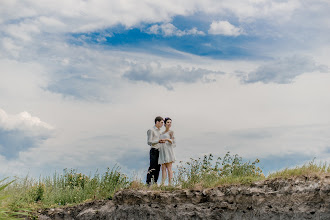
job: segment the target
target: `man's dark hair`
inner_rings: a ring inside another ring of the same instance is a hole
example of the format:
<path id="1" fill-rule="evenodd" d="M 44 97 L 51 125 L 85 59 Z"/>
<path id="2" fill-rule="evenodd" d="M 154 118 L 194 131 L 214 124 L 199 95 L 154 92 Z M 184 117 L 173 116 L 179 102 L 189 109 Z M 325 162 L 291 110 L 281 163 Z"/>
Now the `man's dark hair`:
<path id="1" fill-rule="evenodd" d="M 155 119 L 155 124 L 156 124 L 158 120 L 159 122 L 163 120 L 164 120 L 161 116 L 157 116 Z"/>

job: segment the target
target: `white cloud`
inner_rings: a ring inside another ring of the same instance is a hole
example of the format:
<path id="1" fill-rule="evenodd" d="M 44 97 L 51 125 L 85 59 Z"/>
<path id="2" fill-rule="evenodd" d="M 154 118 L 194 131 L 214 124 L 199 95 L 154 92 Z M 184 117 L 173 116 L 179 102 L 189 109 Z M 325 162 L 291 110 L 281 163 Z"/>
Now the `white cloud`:
<path id="1" fill-rule="evenodd" d="M 42 63 L 32 62 L 29 57 L 29 61 L 19 61 L 6 58 L 8 59 L 0 59 L 0 64 L 2 68 L 1 80 L 0 81 L 0 91 L 8 97 L 14 100 L 17 99 L 21 100 L 28 99 L 32 98 L 41 93 L 43 87 L 47 84 L 49 79 L 47 74 L 48 72 L 46 68 L 44 68 Z M 31 59 L 35 59 L 39 56 L 34 56 L 35 51 L 30 51 Z M 22 48 L 23 52 L 27 52 L 29 51 Z"/>
<path id="2" fill-rule="evenodd" d="M 32 133 L 37 130 L 39 131 L 42 130 L 51 130 L 54 128 L 53 127 L 44 122 L 43 122 L 37 117 L 32 117 L 30 113 L 26 112 L 22 112 L 17 115 L 8 115 L 4 110 L 0 109 L 0 129 L 9 131 L 12 130 L 23 130 L 28 131 Z"/>
<path id="3" fill-rule="evenodd" d="M 129 69 L 125 72 L 123 76 L 133 81 L 139 81 L 149 83 L 153 83 L 158 84 L 165 87 L 170 90 L 173 89 L 173 83 L 187 83 L 206 82 L 206 83 L 215 81 L 215 75 L 220 74 L 224 74 L 224 72 L 218 71 L 212 71 L 208 69 L 196 68 L 184 68 L 180 65 L 174 66 L 167 68 L 162 67 L 161 63 L 157 62 L 151 63 L 144 63 L 130 64 Z"/>
<path id="4" fill-rule="evenodd" d="M 258 19 L 264 19 L 271 20 L 275 18 L 277 19 L 272 22 L 280 22 L 287 21 L 296 10 L 302 7 L 305 4 L 301 4 L 301 0 L 284 1 L 268 0 L 249 0 L 245 1 L 237 0 L 230 0 L 220 1 L 206 0 L 198 4 L 201 11 L 211 14 L 217 14 L 226 15 L 231 14 L 238 18 L 240 22 L 245 22 L 249 23 L 254 21 Z M 312 3 L 312 1 L 309 2 Z"/>
<path id="5" fill-rule="evenodd" d="M 127 27 L 131 27 L 142 22 L 147 22 L 151 23 L 158 22 L 169 21 L 173 15 L 179 14 L 183 15 L 188 13 L 190 9 L 185 8 L 186 4 L 175 5 L 158 1 L 150 2 L 148 1 L 138 2 L 130 0 L 123 3 L 112 1 L 107 1 L 103 0 L 99 1 L 88 1 L 76 0 L 68 1 L 60 0 L 55 2 L 50 0 L 40 2 L 25 0 L 27 1 L 16 1 L 11 3 L 7 2 L 0 8 L 1 14 L 1 19 L 4 23 L 8 23 L 12 20 L 19 20 L 24 22 L 26 19 L 38 21 L 52 25 L 61 26 L 62 31 L 75 32 L 86 32 L 121 24 Z M 162 11 L 158 9 L 162 7 Z M 20 13 L 15 12 L 20 11 Z"/>
<path id="6" fill-rule="evenodd" d="M 1 11 L 5 20 L 17 19 L 27 17 L 33 17 L 37 15 L 48 15 L 58 17 L 64 17 L 76 23 L 81 29 L 87 22 L 91 24 L 90 28 L 100 28 L 104 25 L 111 25 L 120 23 L 128 27 L 143 22 L 158 22 L 169 21 L 173 15 L 186 15 L 191 14 L 197 11 L 214 14 L 221 12 L 229 11 L 239 17 L 245 18 L 250 17 L 272 16 L 282 14 L 290 14 L 302 5 L 299 0 L 287 1 L 266 0 L 261 1 L 249 0 L 250 1 L 230 0 L 221 1 L 211 0 L 202 1 L 194 0 L 185 0 L 153 1 L 144 0 L 137 2 L 133 0 L 129 0 L 124 3 L 120 3 L 115 1 L 108 1 L 104 0 L 96 1 L 86 0 L 88 1 L 77 0 L 67 1 L 63 0 L 59 0 L 55 2 L 48 0 L 40 2 L 41 1 L 24 0 L 26 1 L 3 1 Z M 19 14 L 14 12 L 20 11 Z"/>
<path id="7" fill-rule="evenodd" d="M 247 76 L 243 81 L 247 83 L 253 83 L 257 82 L 270 83 L 270 82 L 277 83 L 291 83 L 296 77 L 305 73 L 315 72 L 313 71 L 329 72 L 330 70 L 328 66 L 322 65 L 317 65 L 313 59 L 309 57 L 305 56 L 294 55 L 294 56 L 278 59 L 260 66 L 257 70 L 250 72 Z"/>
<path id="8" fill-rule="evenodd" d="M 231 24 L 227 21 L 213 21 L 210 26 L 210 28 L 208 31 L 209 34 L 217 35 L 234 36 L 236 37 L 237 36 L 241 35 L 243 32 L 244 31 L 240 28 L 238 28 Z"/>
<path id="9" fill-rule="evenodd" d="M 30 41 L 33 34 L 37 34 L 40 33 L 40 30 L 38 26 L 32 23 L 28 22 L 27 23 L 23 22 L 25 23 L 13 24 L 7 25 L 7 27 L 5 28 L 6 33 L 12 36 L 21 40 L 28 41 Z"/>
<path id="10" fill-rule="evenodd" d="M 42 121 L 37 117 L 33 117 L 27 112 L 23 112 L 17 115 L 8 115 L 4 110 L 0 109 L 0 154 L 6 158 L 10 159 L 17 158 L 20 152 L 29 150 L 29 148 L 38 147 L 41 142 L 51 137 L 54 128 L 48 124 Z"/>
<path id="11" fill-rule="evenodd" d="M 8 54 L 12 55 L 13 57 L 17 57 L 19 56 L 19 52 L 22 48 L 21 46 L 17 46 L 15 43 L 15 41 L 11 38 L 7 38 L 7 37 L 2 39 L 2 45 L 4 49 L 7 53 Z"/>
<path id="12" fill-rule="evenodd" d="M 103 0 L 97 1 L 87 0 L 89 1 L 77 0 L 68 1 L 64 0 L 59 0 L 55 2 L 50 0 L 42 1 L 23 0 L 21 1 L 4 1 L 0 9 L 0 21 L 9 26 L 5 31 L 8 34 L 19 36 L 25 40 L 29 38 L 27 35 L 32 35 L 35 31 L 45 32 L 51 31 L 54 29 L 60 32 L 84 32 L 93 31 L 110 27 L 121 24 L 128 28 L 136 26 L 142 23 L 162 23 L 167 24 L 166 30 L 171 32 L 174 28 L 169 26 L 168 22 L 172 20 L 174 16 L 184 16 L 193 14 L 199 12 L 212 15 L 212 16 L 221 14 L 227 16 L 232 15 L 238 18 L 241 23 L 248 23 L 257 19 L 267 19 L 278 22 L 284 19 L 287 21 L 297 10 L 306 7 L 299 0 L 287 1 L 278 1 L 274 0 L 266 1 L 251 1 L 229 0 L 221 1 L 211 0 L 201 1 L 195 0 L 189 1 L 185 0 L 179 1 L 173 0 L 165 1 L 151 1 L 146 0 L 140 1 L 129 0 L 124 3 Z M 186 34 L 202 34 L 201 31 L 188 30 Z M 309 1 L 308 4 L 313 4 L 317 5 L 318 1 Z M 177 34 L 184 34 L 176 30 Z"/>
<path id="13" fill-rule="evenodd" d="M 46 26 L 50 26 L 51 28 L 58 27 L 65 27 L 65 24 L 57 19 L 55 18 L 43 16 L 39 17 L 39 22 Z"/>
<path id="14" fill-rule="evenodd" d="M 171 23 L 167 23 L 165 24 L 157 25 L 157 24 L 152 26 L 148 29 L 148 33 L 152 34 L 156 34 L 156 35 L 160 34 L 166 36 L 178 36 L 180 37 L 186 35 L 205 35 L 205 33 L 201 31 L 198 31 L 196 27 L 193 28 L 189 30 L 183 30 L 185 31 L 180 30 L 172 24 Z"/>
<path id="15" fill-rule="evenodd" d="M 191 29 L 186 31 L 187 35 L 205 35 L 205 33 L 201 31 L 197 31 L 199 30 L 195 27 Z"/>

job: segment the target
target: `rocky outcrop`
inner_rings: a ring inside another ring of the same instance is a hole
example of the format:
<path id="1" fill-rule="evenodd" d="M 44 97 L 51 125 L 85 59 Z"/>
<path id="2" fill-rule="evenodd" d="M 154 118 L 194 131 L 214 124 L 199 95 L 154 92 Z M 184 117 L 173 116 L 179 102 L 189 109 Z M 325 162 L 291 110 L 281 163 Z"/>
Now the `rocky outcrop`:
<path id="1" fill-rule="evenodd" d="M 40 215 L 39 219 L 65 219 L 69 220 L 78 219 L 82 220 L 93 219 L 201 219 L 230 219 L 234 220 L 249 219 L 281 220 L 288 219 L 313 219 L 317 220 L 321 219 L 330 220 L 330 175 L 326 175 L 322 177 L 303 177 L 288 179 L 274 179 L 257 182 L 248 186 L 244 185 L 232 185 L 200 190 L 196 189 L 186 190 L 178 190 L 170 192 L 164 191 L 126 190 L 118 192 L 114 195 L 113 200 L 103 201 L 96 201 L 73 207 L 59 209 L 52 209 L 46 210 Z"/>

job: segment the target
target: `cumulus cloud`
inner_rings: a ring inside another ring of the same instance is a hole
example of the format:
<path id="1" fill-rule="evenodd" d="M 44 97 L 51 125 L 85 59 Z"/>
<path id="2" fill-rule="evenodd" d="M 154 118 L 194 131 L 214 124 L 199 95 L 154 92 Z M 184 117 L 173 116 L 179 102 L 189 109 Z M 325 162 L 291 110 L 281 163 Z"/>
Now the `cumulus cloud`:
<path id="1" fill-rule="evenodd" d="M 5 31 L 7 34 L 11 36 L 19 39 L 25 41 L 31 41 L 32 38 L 30 37 L 33 36 L 35 34 L 41 33 L 39 27 L 35 24 L 28 21 L 29 22 L 22 22 L 18 24 L 10 24 L 6 26 Z"/>
<path id="2" fill-rule="evenodd" d="M 60 94 L 66 97 L 73 97 L 78 99 L 103 101 L 109 97 L 104 94 L 108 94 L 109 86 L 116 85 L 120 75 L 125 69 L 125 56 L 118 52 L 104 51 L 97 48 L 86 48 L 78 46 L 65 44 L 58 39 L 47 41 L 43 41 L 43 43 L 32 43 L 27 47 L 15 47 L 16 41 L 7 40 L 5 45 L 7 50 L 0 52 L 0 56 L 7 56 L 13 59 L 0 59 L 3 74 L 0 83 L 0 91 L 3 90 L 1 94 L 12 94 L 12 96 L 19 100 L 23 97 L 38 95 L 46 91 L 55 94 Z M 29 56 L 25 56 L 28 52 Z M 12 60 L 16 59 L 20 61 Z"/>
<path id="3" fill-rule="evenodd" d="M 81 72 L 77 72 L 66 76 L 58 76 L 56 80 L 52 81 L 45 89 L 54 93 L 61 94 L 66 97 L 73 97 L 77 99 L 87 100 L 92 101 L 105 101 L 105 97 L 103 97 L 104 92 L 102 90 L 111 84 L 108 82 L 102 81 L 102 78 L 104 78 L 104 74 L 100 73 L 101 74 L 97 77 L 90 76 L 89 71 L 85 74 L 81 74 Z"/>
<path id="4" fill-rule="evenodd" d="M 35 147 L 44 140 L 50 138 L 54 129 L 52 126 L 42 121 L 37 117 L 32 116 L 27 112 L 23 112 L 17 115 L 8 115 L 4 110 L 0 109 L 0 154 L 8 159 L 12 159 L 18 156 L 19 152 L 24 151 L 30 148 Z"/>
<path id="5" fill-rule="evenodd" d="M 240 28 L 238 28 L 231 24 L 227 21 L 213 21 L 210 26 L 210 28 L 208 31 L 209 34 L 217 35 L 234 36 L 238 36 L 242 34 L 243 32 L 244 31 Z"/>
<path id="6" fill-rule="evenodd" d="M 23 0 L 19 1 L 10 1 L 4 0 L 0 8 L 0 23 L 2 27 L 0 33 L 0 50 L 18 59 L 22 47 L 31 48 L 31 43 L 49 47 L 48 41 L 58 36 L 63 41 L 67 40 L 68 34 L 100 31 L 100 36 L 98 40 L 103 41 L 106 37 L 101 31 L 121 25 L 128 29 L 151 25 L 147 32 L 167 36 L 204 35 L 208 30 L 197 29 L 193 23 L 193 29 L 181 30 L 177 29 L 171 22 L 177 17 L 191 16 L 197 18 L 200 14 L 206 15 L 202 20 L 209 22 L 212 17 L 213 21 L 208 31 L 209 34 L 221 34 L 229 36 L 237 36 L 243 34 L 258 36 L 277 37 L 289 36 L 293 40 L 306 40 L 306 36 L 312 36 L 316 38 L 322 38 L 322 42 L 328 39 L 321 36 L 328 36 L 328 34 L 320 36 L 320 32 L 328 32 L 328 19 L 324 19 L 330 8 L 329 4 L 321 0 L 312 1 L 308 0 L 303 5 L 300 0 L 286 1 L 271 0 L 267 1 L 250 1 L 228 0 L 221 1 L 211 0 L 199 1 L 195 0 L 189 1 L 153 1 L 143 0 L 138 2 L 131 0 L 120 3 L 112 1 L 106 1 L 76 0 L 72 1 L 58 0 L 55 4 L 52 0 L 40 1 Z M 300 28 L 307 30 L 305 34 L 295 34 L 302 31 L 292 31 Z M 235 26 L 227 21 L 233 20 L 239 23 Z M 313 46 L 318 42 L 313 42 Z"/>
<path id="7" fill-rule="evenodd" d="M 172 24 L 171 23 L 167 23 L 165 24 L 157 25 L 157 24 L 152 26 L 148 29 L 148 33 L 157 35 L 172 36 L 178 36 L 180 37 L 186 35 L 205 35 L 205 33 L 201 31 L 198 31 L 196 27 L 193 28 L 189 30 L 183 30 L 185 31 L 180 30 Z"/>
<path id="8" fill-rule="evenodd" d="M 213 71 L 205 69 L 199 68 L 184 68 L 180 65 L 172 67 L 162 67 L 160 63 L 156 62 L 151 63 L 144 63 L 132 64 L 130 69 L 122 76 L 132 81 L 141 81 L 149 83 L 154 83 L 159 85 L 164 86 L 168 89 L 173 89 L 173 84 L 181 82 L 184 83 L 194 83 L 198 81 L 209 82 L 215 81 L 213 76 L 216 74 L 223 74 L 223 72 L 217 71 Z"/>
<path id="9" fill-rule="evenodd" d="M 70 45 L 70 50 L 65 46 L 61 46 L 60 43 L 55 45 L 56 49 L 55 53 L 59 54 L 53 62 L 45 61 L 45 65 L 50 66 L 49 70 L 50 79 L 48 85 L 43 88 L 54 93 L 61 94 L 66 97 L 73 97 L 77 99 L 92 101 L 109 101 L 109 91 L 113 89 L 113 87 L 120 84 L 119 82 L 121 79 L 120 75 L 125 71 L 128 62 L 124 60 L 130 55 L 116 51 L 115 52 L 99 50 L 94 48 L 86 48 Z M 44 55 L 49 58 L 49 51 Z"/>
<path id="10" fill-rule="evenodd" d="M 246 79 L 243 79 L 243 82 L 248 83 L 262 82 L 265 83 L 274 83 L 285 84 L 290 83 L 298 76 L 305 73 L 309 72 L 318 71 L 325 72 L 330 71 L 328 67 L 324 65 L 320 65 L 316 64 L 314 60 L 306 56 L 301 56 L 296 55 L 282 59 L 278 59 L 260 66 L 257 70 L 251 72 L 247 75 Z"/>
<path id="11" fill-rule="evenodd" d="M 116 25 L 122 25 L 129 28 L 145 23 L 151 24 L 156 23 L 168 23 L 176 16 L 183 16 L 192 15 L 197 12 L 213 15 L 223 14 L 224 15 L 233 15 L 238 18 L 242 22 L 249 22 L 259 18 L 274 18 L 278 21 L 284 18 L 290 18 L 293 13 L 302 6 L 299 0 L 289 1 L 279 1 L 275 0 L 265 1 L 250 1 L 228 0 L 222 1 L 212 0 L 200 1 L 196 0 L 188 1 L 182 1 L 170 0 L 165 2 L 161 1 L 151 1 L 146 0 L 140 1 L 129 0 L 124 3 L 102 0 L 98 1 L 84 0 L 74 0 L 69 2 L 64 0 L 53 1 L 49 0 L 45 1 L 33 1 L 29 0 L 15 1 L 7 1 L 3 1 L 0 10 L 0 22 L 8 26 L 3 30 L 8 34 L 15 35 L 25 40 L 37 32 L 86 32 L 112 27 Z M 236 34 L 238 30 L 227 24 L 222 24 L 222 29 L 229 30 Z M 188 32 L 200 34 L 202 33 L 192 28 L 192 30 L 185 31 Z M 212 28 L 211 33 L 220 30 Z M 164 28 L 170 29 L 173 27 L 165 27 Z M 177 31 L 178 34 L 182 33 Z"/>
<path id="12" fill-rule="evenodd" d="M 0 9 L 2 23 L 12 23 L 9 21 L 19 21 L 24 23 L 28 22 L 33 23 L 39 22 L 39 25 L 51 32 L 49 26 L 57 27 L 57 31 L 72 32 L 86 32 L 109 27 L 120 24 L 129 27 L 133 26 L 146 21 L 150 23 L 168 21 L 170 20 L 172 16 L 177 14 L 184 15 L 190 12 L 192 7 L 186 8 L 187 4 L 178 4 L 180 5 L 169 4 L 159 1 L 150 2 L 148 1 L 138 2 L 130 0 L 124 3 L 103 0 L 99 1 L 81 0 L 68 1 L 60 0 L 55 3 L 49 0 L 40 2 L 26 0 L 17 2 L 15 1 L 10 2 L 6 0 Z M 20 13 L 15 12 L 20 11 Z"/>
<path id="13" fill-rule="evenodd" d="M 184 1 L 170 0 L 165 2 L 161 1 L 153 1 L 143 0 L 138 2 L 133 0 L 126 1 L 125 4 L 114 1 L 110 1 L 102 0 L 98 1 L 86 0 L 74 0 L 69 2 L 64 0 L 59 0 L 55 3 L 50 0 L 40 2 L 28 0 L 16 1 L 12 1 L 4 0 L 0 9 L 2 23 L 11 20 L 18 20 L 22 18 L 36 18 L 39 16 L 49 16 L 69 20 L 68 26 L 75 25 L 77 30 L 82 30 L 86 31 L 106 27 L 107 25 L 122 24 L 128 27 L 133 26 L 141 22 L 148 22 L 152 23 L 158 22 L 169 21 L 174 15 L 190 15 L 197 11 L 214 14 L 225 13 L 232 13 L 237 16 L 242 18 L 267 16 L 269 17 L 281 15 L 289 15 L 295 10 L 301 6 L 300 0 L 286 1 L 279 1 L 275 0 L 265 1 L 249 1 L 229 0 L 219 1 L 215 0 L 197 1 L 199 0 Z M 20 11 L 20 13 L 15 12 Z"/>

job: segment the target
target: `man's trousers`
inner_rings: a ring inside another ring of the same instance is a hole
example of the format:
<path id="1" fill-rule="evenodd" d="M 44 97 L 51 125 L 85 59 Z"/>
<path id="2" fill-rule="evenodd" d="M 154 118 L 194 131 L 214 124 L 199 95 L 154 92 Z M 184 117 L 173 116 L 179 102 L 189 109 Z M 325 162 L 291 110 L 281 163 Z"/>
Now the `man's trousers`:
<path id="1" fill-rule="evenodd" d="M 150 165 L 148 170 L 146 182 L 148 185 L 152 183 L 157 183 L 158 177 L 159 177 L 160 167 L 161 165 L 158 164 L 159 152 L 159 150 L 154 148 L 151 148 L 150 151 Z"/>

